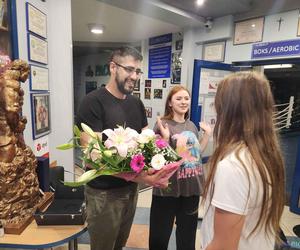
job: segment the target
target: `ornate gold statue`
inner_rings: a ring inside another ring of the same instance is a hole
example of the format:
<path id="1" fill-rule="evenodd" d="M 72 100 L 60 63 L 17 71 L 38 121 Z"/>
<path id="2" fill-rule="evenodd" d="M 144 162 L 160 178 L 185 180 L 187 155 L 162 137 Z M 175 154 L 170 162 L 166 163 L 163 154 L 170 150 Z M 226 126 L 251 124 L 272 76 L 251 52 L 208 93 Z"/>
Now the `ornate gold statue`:
<path id="1" fill-rule="evenodd" d="M 27 63 L 21 60 L 14 60 L 0 76 L 0 218 L 4 223 L 17 224 L 31 216 L 40 200 L 38 177 L 36 173 L 37 161 L 31 149 L 24 143 L 23 134 L 27 121 L 25 117 L 21 115 L 23 102 L 24 91 L 21 89 L 20 82 L 25 82 L 28 77 L 29 71 L 29 67 Z"/>

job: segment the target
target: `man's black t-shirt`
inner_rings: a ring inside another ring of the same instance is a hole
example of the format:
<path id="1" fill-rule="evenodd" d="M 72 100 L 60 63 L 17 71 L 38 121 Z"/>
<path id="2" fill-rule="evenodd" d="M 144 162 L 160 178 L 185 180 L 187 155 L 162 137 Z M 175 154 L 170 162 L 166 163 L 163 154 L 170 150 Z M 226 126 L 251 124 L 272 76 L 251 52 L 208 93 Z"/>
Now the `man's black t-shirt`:
<path id="1" fill-rule="evenodd" d="M 100 88 L 100 89 L 93 91 L 86 96 L 81 103 L 77 115 L 76 123 L 79 127 L 81 123 L 84 123 L 91 127 L 96 132 L 100 132 L 106 129 L 114 129 L 119 125 L 124 127 L 128 127 L 133 129 L 140 133 L 142 129 L 147 126 L 147 120 L 143 103 L 137 97 L 128 94 L 125 99 L 119 99 L 114 96 L 105 88 Z M 89 186 L 100 189 L 109 189 L 122 187 L 132 183 L 122 179 L 111 176 L 100 176 L 88 183 Z"/>

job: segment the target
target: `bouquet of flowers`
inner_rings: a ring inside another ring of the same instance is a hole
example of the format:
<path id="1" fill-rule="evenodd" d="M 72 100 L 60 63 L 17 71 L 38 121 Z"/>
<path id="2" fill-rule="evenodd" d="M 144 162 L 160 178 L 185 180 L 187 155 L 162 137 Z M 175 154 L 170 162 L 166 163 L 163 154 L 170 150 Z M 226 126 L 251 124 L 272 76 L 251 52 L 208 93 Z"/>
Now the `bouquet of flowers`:
<path id="1" fill-rule="evenodd" d="M 155 171 L 159 171 L 163 168 L 168 170 L 162 181 L 171 177 L 181 164 L 181 157 L 169 146 L 167 142 L 155 134 L 153 130 L 149 129 L 143 130 L 140 134 L 136 131 L 130 128 L 124 128 L 120 126 L 114 129 L 107 129 L 102 132 L 107 138 L 105 141 L 87 125 L 82 123 L 81 126 L 84 132 L 88 134 L 90 138 L 86 146 L 81 146 L 78 142 L 82 133 L 76 125 L 74 128 L 75 137 L 68 143 L 59 146 L 56 148 L 63 150 L 69 149 L 75 147 L 80 147 L 83 153 L 83 165 L 87 166 L 90 168 L 74 182 L 65 182 L 65 185 L 72 186 L 79 186 L 85 184 L 99 176 L 104 175 L 114 175 L 128 181 L 132 180 L 139 175 L 143 171 L 151 168 Z"/>

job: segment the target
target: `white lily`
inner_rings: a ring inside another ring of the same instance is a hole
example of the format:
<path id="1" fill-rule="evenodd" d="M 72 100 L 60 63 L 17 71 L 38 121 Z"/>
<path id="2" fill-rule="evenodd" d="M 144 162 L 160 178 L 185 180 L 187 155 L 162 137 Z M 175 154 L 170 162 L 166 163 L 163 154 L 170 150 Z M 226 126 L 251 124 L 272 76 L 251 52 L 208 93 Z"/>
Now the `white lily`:
<path id="1" fill-rule="evenodd" d="M 149 129 L 144 129 L 146 130 L 142 130 L 141 134 L 138 135 L 137 141 L 142 144 L 146 144 L 147 143 L 151 140 L 155 138 L 155 134 L 153 130 Z"/>
<path id="2" fill-rule="evenodd" d="M 95 132 L 87 125 L 83 123 L 81 123 L 81 126 L 84 132 L 85 132 L 93 138 L 97 139 L 97 136 Z"/>
<path id="3" fill-rule="evenodd" d="M 117 151 L 121 157 L 126 157 L 129 149 L 130 150 L 135 149 L 137 146 L 136 139 L 138 135 L 138 134 L 135 130 L 128 128 L 125 129 L 121 126 L 113 130 L 111 129 L 107 129 L 102 132 L 109 138 L 104 142 L 105 147 L 109 148 L 109 149 L 114 147 L 118 150 Z"/>

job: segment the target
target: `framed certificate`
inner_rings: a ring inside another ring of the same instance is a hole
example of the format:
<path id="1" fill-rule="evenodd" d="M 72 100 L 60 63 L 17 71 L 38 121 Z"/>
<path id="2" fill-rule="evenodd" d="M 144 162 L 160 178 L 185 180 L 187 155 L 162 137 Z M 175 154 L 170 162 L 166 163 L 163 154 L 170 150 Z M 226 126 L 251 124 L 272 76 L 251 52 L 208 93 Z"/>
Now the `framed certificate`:
<path id="1" fill-rule="evenodd" d="M 44 38 L 47 38 L 47 16 L 41 11 L 29 3 L 27 1 L 26 6 L 26 10 L 27 26 L 27 30 L 32 32 Z"/>
<path id="2" fill-rule="evenodd" d="M 49 89 L 49 82 L 48 69 L 43 67 L 32 65 L 30 65 L 30 90 L 33 91 L 48 91 Z"/>
<path id="3" fill-rule="evenodd" d="M 297 36 L 300 36 L 300 17 L 298 20 L 298 27 L 297 32 Z"/>
<path id="4" fill-rule="evenodd" d="M 264 17 L 260 17 L 260 18 L 251 19 L 243 21 L 237 22 L 235 23 L 234 42 L 233 40 L 234 45 L 235 45 L 258 42 L 262 41 L 263 33 L 264 21 Z"/>
<path id="5" fill-rule="evenodd" d="M 211 43 L 207 44 L 203 44 L 203 59 L 209 61 L 219 62 L 223 62 L 224 61 L 225 51 L 225 46 L 226 42 L 225 41 L 221 41 L 219 42 Z"/>
<path id="6" fill-rule="evenodd" d="M 35 139 L 43 136 L 50 133 L 50 95 L 47 91 L 47 93 L 35 93 L 31 94 L 31 99 L 32 117 L 32 121 L 33 139 Z"/>
<path id="7" fill-rule="evenodd" d="M 29 33 L 28 36 L 28 41 L 29 53 L 28 51 L 29 56 L 29 60 L 32 61 L 44 64 L 47 64 L 48 62 L 48 51 L 47 42 L 34 35 Z"/>

